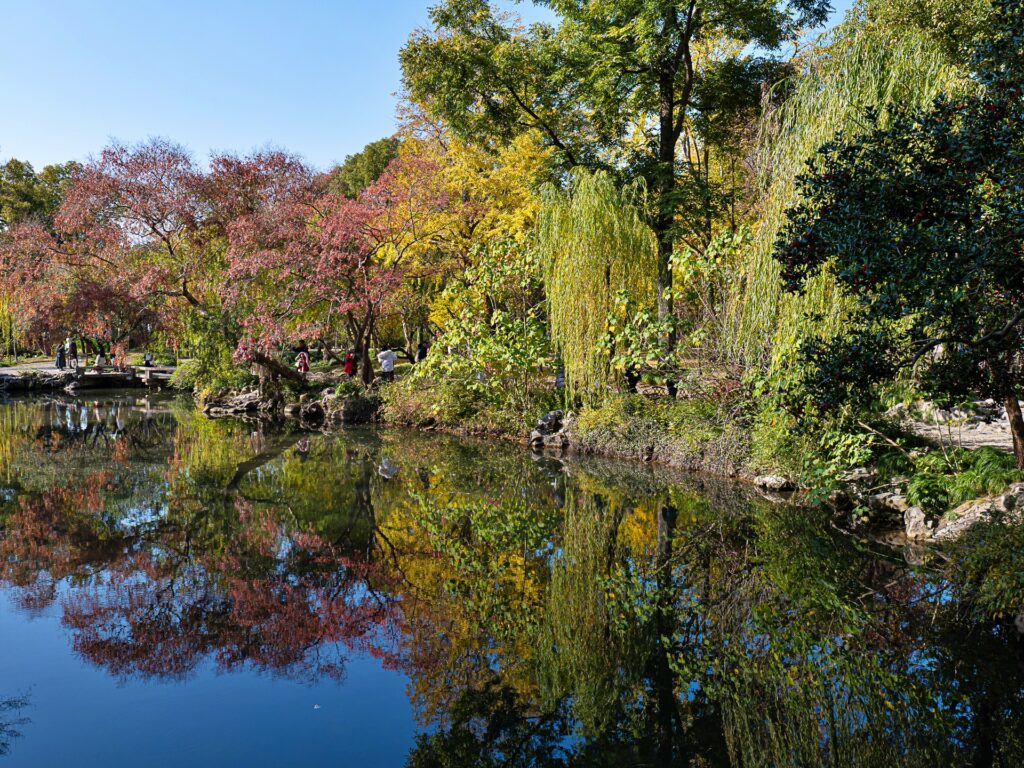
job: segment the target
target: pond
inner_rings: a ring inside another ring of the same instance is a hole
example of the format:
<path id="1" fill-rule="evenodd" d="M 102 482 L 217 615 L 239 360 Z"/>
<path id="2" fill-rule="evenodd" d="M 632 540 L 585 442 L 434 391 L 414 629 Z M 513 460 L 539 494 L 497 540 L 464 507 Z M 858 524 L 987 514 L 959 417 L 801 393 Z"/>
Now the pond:
<path id="1" fill-rule="evenodd" d="M 1019 642 L 1008 627 L 970 623 L 955 591 L 928 567 L 910 568 L 902 552 L 838 532 L 824 512 L 768 501 L 744 486 L 638 465 L 532 457 L 521 448 L 392 430 L 317 435 L 255 422 L 206 420 L 187 400 L 110 393 L 82 398 L 12 401 L 0 406 L 0 767 L 221 765 L 532 766 L 1021 765 L 1024 761 L 1024 667 Z"/>

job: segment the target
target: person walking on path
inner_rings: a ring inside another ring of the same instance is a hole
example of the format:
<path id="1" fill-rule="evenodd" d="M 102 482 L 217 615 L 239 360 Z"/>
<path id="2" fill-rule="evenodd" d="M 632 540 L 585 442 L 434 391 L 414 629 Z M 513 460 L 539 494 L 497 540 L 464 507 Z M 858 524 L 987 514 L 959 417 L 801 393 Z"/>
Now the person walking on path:
<path id="1" fill-rule="evenodd" d="M 68 365 L 73 369 L 77 369 L 78 363 L 77 342 L 70 336 L 66 338 L 65 345 Z"/>
<path id="2" fill-rule="evenodd" d="M 308 375 L 310 368 L 310 361 L 308 347 L 304 341 L 300 346 L 296 361 L 296 367 L 299 373 L 304 377 Z"/>
<path id="3" fill-rule="evenodd" d="M 57 346 L 55 366 L 58 370 L 64 370 L 66 366 L 66 353 L 63 344 Z"/>
<path id="4" fill-rule="evenodd" d="M 354 353 L 351 351 L 347 351 L 344 362 L 344 374 L 351 378 L 356 374 L 356 359 Z"/>
<path id="5" fill-rule="evenodd" d="M 429 350 L 429 344 L 424 339 L 418 346 L 415 357 L 415 363 L 423 362 L 426 358 Z"/>
<path id="6" fill-rule="evenodd" d="M 381 367 L 382 379 L 389 382 L 394 380 L 394 366 L 398 356 L 389 347 L 385 347 L 378 352 L 377 359 Z"/>

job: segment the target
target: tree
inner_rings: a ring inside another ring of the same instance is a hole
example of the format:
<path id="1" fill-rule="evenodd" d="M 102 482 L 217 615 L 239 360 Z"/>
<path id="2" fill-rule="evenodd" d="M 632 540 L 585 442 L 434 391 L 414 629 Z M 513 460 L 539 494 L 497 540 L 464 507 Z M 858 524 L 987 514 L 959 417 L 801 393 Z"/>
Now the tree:
<path id="1" fill-rule="evenodd" d="M 366 384 L 372 379 L 371 344 L 387 300 L 402 278 L 406 262 L 419 244 L 438 235 L 436 213 L 447 201 L 434 184 L 434 174 L 417 158 L 394 160 L 383 175 L 354 200 L 330 191 L 312 199 L 266 195 L 258 211 L 240 217 L 228 227 L 228 263 L 230 279 L 224 290 L 225 301 L 238 318 L 244 333 L 239 346 L 239 358 L 263 362 L 285 341 L 311 337 L 324 338 L 339 321 L 345 325 L 361 360 L 361 370 Z"/>
<path id="2" fill-rule="evenodd" d="M 11 158 L 7 163 L 0 167 L 0 232 L 20 222 L 35 219 L 51 225 L 69 183 L 81 169 L 80 163 L 72 162 L 47 166 L 37 175 L 31 164 Z"/>
<path id="3" fill-rule="evenodd" d="M 1009 417 L 1018 467 L 1024 469 L 1024 422 L 1018 400 L 1024 380 L 1024 112 L 1020 95 L 1024 92 L 1024 20 L 1017 3 L 1001 2 L 998 20 L 988 42 L 977 48 L 973 63 L 978 88 L 967 95 L 939 98 L 928 111 L 900 114 L 888 128 L 877 128 L 855 140 L 839 138 L 820 149 L 818 171 L 800 180 L 801 202 L 791 210 L 776 253 L 789 289 L 797 291 L 824 268 L 854 296 L 859 308 L 850 331 L 834 341 L 805 344 L 804 354 L 811 363 L 809 390 L 821 406 L 862 399 L 870 393 L 870 384 L 886 380 L 904 368 L 917 367 L 927 390 L 949 395 L 987 394 L 1003 400 Z"/>
<path id="4" fill-rule="evenodd" d="M 579 172 L 575 177 L 569 194 L 548 188 L 538 227 L 539 248 L 544 260 L 545 288 L 548 296 L 551 334 L 564 363 L 569 394 L 592 404 L 601 400 L 618 374 L 612 367 L 608 338 L 617 330 L 608 323 L 619 295 L 642 307 L 654 305 L 652 273 L 657 257 L 657 246 L 652 232 L 642 221 L 628 194 L 623 194 L 607 174 Z"/>
<path id="5" fill-rule="evenodd" d="M 399 138 L 389 137 L 368 144 L 358 153 L 347 156 L 342 164 L 334 168 L 330 175 L 329 189 L 354 200 L 368 187 L 379 179 L 391 162 L 397 157 L 400 144 Z"/>
<path id="6" fill-rule="evenodd" d="M 658 240 L 656 283 L 661 319 L 672 313 L 670 258 L 677 238 L 699 248 L 711 239 L 711 221 L 721 200 L 709 175 L 710 146 L 724 137 L 742 114 L 752 114 L 759 104 L 762 85 L 775 77 L 779 67 L 772 53 L 806 26 L 823 23 L 830 8 L 828 0 L 791 0 L 781 3 L 744 0 L 536 0 L 561 16 L 558 27 L 538 23 L 527 30 L 510 23 L 486 0 L 446 0 L 430 11 L 435 31 L 417 33 L 401 52 L 404 81 L 413 98 L 444 119 L 459 136 L 485 146 L 505 143 L 528 128 L 538 130 L 567 166 L 614 168 L 644 179 L 652 193 L 650 218 Z M 751 48 L 769 53 L 762 56 L 750 55 Z"/>

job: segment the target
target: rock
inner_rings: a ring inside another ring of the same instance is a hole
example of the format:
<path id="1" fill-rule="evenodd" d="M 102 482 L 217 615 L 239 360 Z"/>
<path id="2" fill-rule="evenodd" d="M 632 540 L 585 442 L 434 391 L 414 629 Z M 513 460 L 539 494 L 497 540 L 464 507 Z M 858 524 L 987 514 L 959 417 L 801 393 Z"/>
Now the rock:
<path id="1" fill-rule="evenodd" d="M 766 490 L 777 492 L 790 491 L 794 489 L 793 482 L 784 476 L 771 474 L 773 475 L 764 475 L 755 477 L 753 482 L 757 486 Z"/>
<path id="2" fill-rule="evenodd" d="M 1019 635 L 1024 636 L 1024 611 L 1015 618 L 1014 624 Z"/>
<path id="3" fill-rule="evenodd" d="M 540 433 L 543 436 L 552 435 L 562 430 L 563 426 L 563 412 L 558 410 L 547 413 L 539 419 L 533 431 Z"/>
<path id="4" fill-rule="evenodd" d="M 924 511 L 920 506 L 914 506 L 907 509 L 904 513 L 904 524 L 907 537 L 915 540 L 928 538 L 932 536 L 932 524 L 928 521 Z"/>
<path id="5" fill-rule="evenodd" d="M 549 449 L 564 450 L 569 446 L 569 440 L 565 433 L 560 431 L 554 434 L 543 437 L 542 442 L 544 447 Z"/>
<path id="6" fill-rule="evenodd" d="M 1024 483 L 1018 483 L 1011 486 L 1007 490 L 1000 498 L 998 503 L 1000 510 L 1009 513 L 1016 511 L 1019 513 L 1024 512 Z"/>
<path id="7" fill-rule="evenodd" d="M 871 495 L 868 499 L 869 506 L 877 511 L 904 513 L 910 508 L 910 504 L 905 496 L 896 492 L 889 491 Z"/>
<path id="8" fill-rule="evenodd" d="M 834 509 L 845 511 L 850 509 L 853 505 L 850 494 L 846 489 L 839 488 L 831 491 L 828 497 L 828 502 Z"/>
<path id="9" fill-rule="evenodd" d="M 325 421 L 326 415 L 325 409 L 321 403 L 316 401 L 300 405 L 300 415 L 303 421 L 313 424 L 320 424 Z"/>
<path id="10" fill-rule="evenodd" d="M 869 482 L 873 480 L 877 477 L 877 471 L 863 467 L 858 467 L 843 474 L 842 479 L 847 482 Z"/>
<path id="11" fill-rule="evenodd" d="M 993 499 L 981 499 L 967 502 L 961 505 L 952 512 L 940 523 L 940 527 L 935 531 L 934 538 L 938 541 L 948 541 L 958 538 L 975 525 L 989 520 L 995 505 Z"/>
<path id="12" fill-rule="evenodd" d="M 375 396 L 350 396 L 343 399 L 340 411 L 340 419 L 343 424 L 350 425 L 371 423 L 376 420 L 381 401 Z"/>
<path id="13" fill-rule="evenodd" d="M 285 405 L 284 412 L 285 416 L 292 417 L 298 417 L 300 414 L 301 406 L 297 403 L 290 403 Z"/>

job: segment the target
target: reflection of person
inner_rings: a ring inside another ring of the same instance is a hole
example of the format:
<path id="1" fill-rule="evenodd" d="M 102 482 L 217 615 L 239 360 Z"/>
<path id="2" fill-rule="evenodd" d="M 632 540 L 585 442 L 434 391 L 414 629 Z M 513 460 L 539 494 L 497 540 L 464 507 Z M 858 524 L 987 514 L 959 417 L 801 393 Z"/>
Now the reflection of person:
<path id="1" fill-rule="evenodd" d="M 394 381 L 394 367 L 397 360 L 397 355 L 388 347 L 384 347 L 377 355 L 377 359 L 381 367 L 382 378 L 386 381 Z"/>

